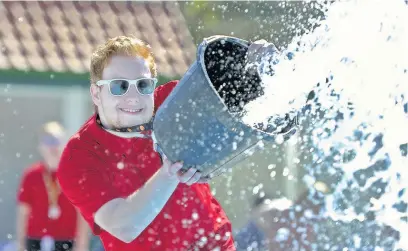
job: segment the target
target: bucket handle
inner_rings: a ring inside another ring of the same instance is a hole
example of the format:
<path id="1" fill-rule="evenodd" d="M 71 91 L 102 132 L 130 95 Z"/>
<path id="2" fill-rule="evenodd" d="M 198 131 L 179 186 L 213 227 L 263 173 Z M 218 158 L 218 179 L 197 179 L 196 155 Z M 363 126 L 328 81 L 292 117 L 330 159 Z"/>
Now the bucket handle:
<path id="1" fill-rule="evenodd" d="M 233 41 L 236 43 L 242 44 L 243 45 L 247 47 L 251 44 L 247 41 L 242 39 L 230 36 L 218 35 L 214 35 L 203 39 L 203 42 L 200 44 L 198 49 L 197 50 L 197 58 L 201 58 L 200 57 L 208 45 L 209 44 L 215 41 L 220 39 L 224 39 L 228 40 Z"/>

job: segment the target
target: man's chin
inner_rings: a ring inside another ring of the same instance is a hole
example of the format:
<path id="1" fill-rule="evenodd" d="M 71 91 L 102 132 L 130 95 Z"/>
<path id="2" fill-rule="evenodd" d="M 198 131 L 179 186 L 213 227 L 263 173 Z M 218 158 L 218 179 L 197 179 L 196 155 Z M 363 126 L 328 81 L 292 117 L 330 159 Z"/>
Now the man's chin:
<path id="1" fill-rule="evenodd" d="M 132 127 L 147 123 L 151 120 L 152 116 L 152 113 L 149 117 L 149 115 L 146 111 L 142 111 L 142 113 L 137 114 L 121 113 L 119 117 L 118 126 L 122 128 Z"/>
<path id="2" fill-rule="evenodd" d="M 130 120 L 125 121 L 127 122 L 122 123 L 123 127 L 132 127 L 148 123 L 149 122 L 151 118 L 139 118 L 137 119 L 133 118 Z"/>

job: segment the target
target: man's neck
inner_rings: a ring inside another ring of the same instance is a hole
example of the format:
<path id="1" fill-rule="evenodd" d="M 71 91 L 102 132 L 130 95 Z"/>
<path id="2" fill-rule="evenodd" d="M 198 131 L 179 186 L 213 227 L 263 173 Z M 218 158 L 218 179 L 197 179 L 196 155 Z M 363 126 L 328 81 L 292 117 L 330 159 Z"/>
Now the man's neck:
<path id="1" fill-rule="evenodd" d="M 138 126 L 126 128 L 120 128 L 115 129 L 110 126 L 106 126 L 107 123 L 104 123 L 104 121 L 97 113 L 96 120 L 97 123 L 101 128 L 109 133 L 122 138 L 149 138 L 149 134 L 147 133 L 143 133 L 147 130 L 151 130 L 151 126 L 150 123 L 145 125 Z"/>
<path id="2" fill-rule="evenodd" d="M 96 113 L 96 120 L 99 126 L 100 125 L 102 128 L 112 130 L 114 129 L 112 125 L 112 123 L 108 123 L 106 119 L 103 114 L 101 115 L 98 113 Z"/>
<path id="3" fill-rule="evenodd" d="M 148 136 L 139 132 L 120 132 L 113 130 L 107 129 L 103 129 L 109 133 L 122 138 L 148 138 Z"/>
<path id="4" fill-rule="evenodd" d="M 49 173 L 53 173 L 57 171 L 55 170 L 58 169 L 54 166 L 49 165 L 45 160 L 44 162 L 44 168 L 45 166 L 44 170 Z"/>
<path id="5" fill-rule="evenodd" d="M 139 125 L 136 125 L 132 127 L 114 128 L 111 126 L 106 126 L 106 120 L 102 119 L 97 113 L 96 117 L 96 121 L 99 126 L 105 130 L 112 133 L 113 134 L 122 137 L 122 135 L 126 134 L 137 135 L 148 135 L 151 133 L 147 133 L 153 129 L 153 122 L 152 124 L 153 119 L 147 123 Z M 126 138 L 131 138 L 136 136 L 126 136 Z M 146 136 L 141 136 L 144 137 Z"/>

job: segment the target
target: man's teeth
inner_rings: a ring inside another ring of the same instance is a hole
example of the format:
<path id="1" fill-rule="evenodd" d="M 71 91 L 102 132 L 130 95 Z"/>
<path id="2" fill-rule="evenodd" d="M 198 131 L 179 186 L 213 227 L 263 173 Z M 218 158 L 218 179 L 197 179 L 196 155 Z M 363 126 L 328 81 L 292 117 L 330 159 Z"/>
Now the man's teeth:
<path id="1" fill-rule="evenodd" d="M 126 112 L 137 113 L 135 112 L 139 112 L 142 110 L 140 109 L 120 109 Z"/>

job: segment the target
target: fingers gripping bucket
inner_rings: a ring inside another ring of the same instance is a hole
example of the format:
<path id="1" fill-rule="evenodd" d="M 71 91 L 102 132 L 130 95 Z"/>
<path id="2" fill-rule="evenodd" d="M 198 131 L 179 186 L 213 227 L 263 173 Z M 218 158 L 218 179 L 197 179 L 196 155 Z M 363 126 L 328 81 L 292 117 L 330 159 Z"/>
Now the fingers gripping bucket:
<path id="1" fill-rule="evenodd" d="M 186 167 L 194 166 L 203 173 L 203 179 L 210 179 L 227 170 L 250 155 L 260 144 L 262 139 L 272 141 L 278 132 L 264 132 L 245 124 L 240 120 L 243 105 L 264 94 L 259 76 L 255 69 L 245 70 L 245 65 L 248 42 L 233 37 L 215 36 L 203 41 L 199 46 L 197 52 L 197 60 L 192 65 L 169 96 L 160 107 L 156 113 L 153 125 L 156 149 L 172 161 L 183 161 Z M 281 133 L 288 137 L 294 132 L 291 126 L 290 130 L 285 130 Z"/>

